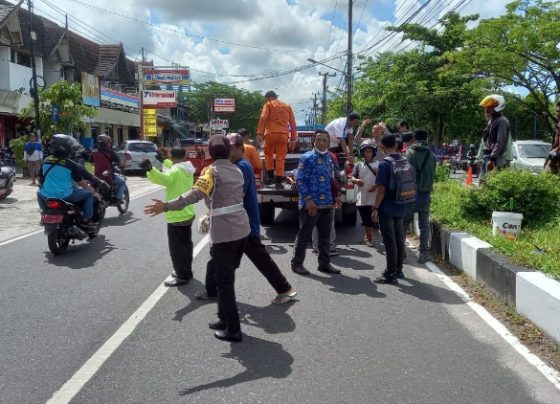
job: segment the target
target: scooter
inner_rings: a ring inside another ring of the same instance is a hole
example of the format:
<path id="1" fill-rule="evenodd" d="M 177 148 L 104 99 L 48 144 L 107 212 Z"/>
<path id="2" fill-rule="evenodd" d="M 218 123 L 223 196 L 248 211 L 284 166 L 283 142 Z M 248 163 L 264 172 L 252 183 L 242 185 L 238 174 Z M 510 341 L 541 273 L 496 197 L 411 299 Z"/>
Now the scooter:
<path id="1" fill-rule="evenodd" d="M 125 183 L 124 188 L 124 192 L 123 197 L 121 202 L 116 197 L 118 186 L 113 182 L 110 183 L 108 187 L 98 187 L 96 190 L 102 197 L 106 205 L 107 206 L 116 207 L 121 215 L 127 212 L 129 207 L 130 198 L 128 186 L 126 184 L 126 177 L 120 173 L 120 171 L 117 167 L 113 167 L 113 170 L 124 179 Z M 103 177 L 106 178 L 111 174 L 107 171 L 103 171 Z"/>
<path id="2" fill-rule="evenodd" d="M 4 150 L 0 152 L 0 200 L 4 199 L 13 191 L 13 187 L 16 177 L 15 159 L 8 152 Z"/>
<path id="3" fill-rule="evenodd" d="M 97 208 L 97 225 L 93 226 L 85 224 L 82 219 L 82 209 L 77 205 L 58 198 L 46 198 L 45 202 L 47 209 L 46 213 L 41 213 L 41 223 L 44 227 L 44 232 L 47 236 L 49 249 L 55 255 L 61 255 L 66 251 L 71 241 L 87 239 L 92 240 L 96 237 L 100 229 L 102 220 L 105 214 L 106 204 L 102 201 L 94 202 L 94 209 Z"/>

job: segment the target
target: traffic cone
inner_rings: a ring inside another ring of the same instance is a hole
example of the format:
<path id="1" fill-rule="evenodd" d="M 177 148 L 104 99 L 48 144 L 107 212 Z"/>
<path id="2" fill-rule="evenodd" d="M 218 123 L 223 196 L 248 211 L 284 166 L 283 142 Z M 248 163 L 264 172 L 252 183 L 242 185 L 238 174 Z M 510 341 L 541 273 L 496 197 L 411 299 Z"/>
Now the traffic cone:
<path id="1" fill-rule="evenodd" d="M 472 166 L 469 166 L 468 169 L 467 176 L 464 184 L 468 186 L 473 184 L 473 170 Z"/>

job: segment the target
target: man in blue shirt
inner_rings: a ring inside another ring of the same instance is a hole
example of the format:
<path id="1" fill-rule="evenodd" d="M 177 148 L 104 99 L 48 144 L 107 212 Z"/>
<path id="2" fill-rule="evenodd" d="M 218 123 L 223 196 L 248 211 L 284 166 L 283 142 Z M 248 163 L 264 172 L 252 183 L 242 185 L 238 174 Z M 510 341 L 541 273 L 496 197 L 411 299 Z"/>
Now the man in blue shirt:
<path id="1" fill-rule="evenodd" d="M 329 253 L 330 247 L 330 236 L 332 217 L 334 213 L 334 208 L 340 206 L 340 196 L 337 189 L 333 192 L 335 185 L 333 178 L 333 162 L 328 152 L 329 142 L 329 133 L 324 130 L 316 130 L 314 141 L 314 149 L 305 153 L 300 159 L 296 178 L 299 195 L 299 220 L 300 228 L 296 237 L 293 256 L 291 261 L 292 271 L 301 275 L 309 275 L 310 273 L 303 265 L 305 258 L 306 248 L 312 234 L 313 228 L 317 226 L 319 240 L 318 245 L 319 253 L 318 257 L 319 265 L 318 270 L 326 273 L 337 274 L 341 271 L 331 265 Z"/>
<path id="2" fill-rule="evenodd" d="M 227 135 L 230 145 L 229 159 L 233 163 L 240 169 L 243 174 L 244 179 L 243 190 L 244 195 L 243 204 L 248 216 L 251 230 L 244 248 L 244 254 L 249 258 L 278 294 L 271 302 L 278 304 L 287 302 L 293 299 L 297 294 L 280 270 L 262 243 L 260 237 L 260 225 L 255 178 L 253 168 L 249 161 L 243 158 L 244 148 L 243 137 L 237 133 L 232 133 Z M 208 264 L 206 278 L 206 293 L 197 292 L 196 296 L 200 299 L 207 299 L 218 295 L 213 275 L 213 268 Z"/>
<path id="3" fill-rule="evenodd" d="M 381 276 L 374 280 L 378 283 L 398 284 L 397 278 L 403 277 L 402 271 L 404 258 L 405 238 L 403 228 L 403 218 L 405 214 L 405 205 L 400 205 L 395 203 L 393 193 L 396 191 L 390 189 L 392 165 L 390 161 L 386 159 L 379 162 L 378 173 L 376 179 L 377 189 L 377 193 L 372 212 L 372 222 L 379 223 L 384 245 L 386 249 L 386 259 L 387 267 Z M 397 138 L 395 134 L 386 134 L 381 139 L 381 145 L 386 155 L 398 160 L 403 158 L 401 154 L 397 149 Z"/>

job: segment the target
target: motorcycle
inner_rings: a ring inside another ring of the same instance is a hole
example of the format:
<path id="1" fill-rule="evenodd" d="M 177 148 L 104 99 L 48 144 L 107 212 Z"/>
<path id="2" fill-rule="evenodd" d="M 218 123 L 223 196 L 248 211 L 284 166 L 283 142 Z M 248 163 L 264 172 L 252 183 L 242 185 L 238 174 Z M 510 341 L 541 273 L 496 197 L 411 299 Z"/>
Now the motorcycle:
<path id="1" fill-rule="evenodd" d="M 82 220 L 82 209 L 77 205 L 58 198 L 46 198 L 45 202 L 47 209 L 46 213 L 41 213 L 41 223 L 44 227 L 44 232 L 47 236 L 49 249 L 55 255 L 60 255 L 67 251 L 70 241 L 81 240 L 86 238 L 90 241 L 96 237 L 99 231 L 106 207 L 104 201 L 98 201 L 94 202 L 94 209 L 97 209 L 97 217 L 98 221 L 95 226 L 87 225 Z"/>
<path id="2" fill-rule="evenodd" d="M 117 167 L 114 167 L 115 172 L 123 178 L 125 182 L 124 187 L 124 192 L 123 196 L 122 201 L 116 198 L 117 191 L 119 186 L 113 182 L 110 183 L 109 186 L 98 187 L 96 190 L 102 197 L 107 207 L 116 207 L 120 214 L 124 214 L 128 211 L 130 200 L 129 190 L 127 185 L 125 176 L 121 174 Z M 103 171 L 103 177 L 106 178 L 111 174 L 107 171 Z"/>
<path id="3" fill-rule="evenodd" d="M 459 170 L 461 170 L 460 157 L 459 153 L 451 155 L 449 162 L 451 167 L 451 171 L 454 175 Z"/>
<path id="4" fill-rule="evenodd" d="M 467 168 L 470 167 L 472 167 L 472 175 L 478 177 L 479 175 L 479 165 L 476 160 L 477 160 L 477 157 L 475 156 L 467 156 Z"/>
<path id="5" fill-rule="evenodd" d="M 4 199 L 13 191 L 13 187 L 16 177 L 15 159 L 6 151 L 0 151 L 0 200 Z"/>

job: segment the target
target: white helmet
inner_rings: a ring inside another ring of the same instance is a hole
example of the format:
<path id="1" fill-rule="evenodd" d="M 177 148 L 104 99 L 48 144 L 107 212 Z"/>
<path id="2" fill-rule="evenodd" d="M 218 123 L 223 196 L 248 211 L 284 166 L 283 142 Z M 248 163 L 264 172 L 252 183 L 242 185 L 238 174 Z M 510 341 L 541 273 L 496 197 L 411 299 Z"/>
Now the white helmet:
<path id="1" fill-rule="evenodd" d="M 490 107 L 494 107 L 495 111 L 499 112 L 503 110 L 505 107 L 505 100 L 503 96 L 496 94 L 486 96 L 480 103 L 480 106 L 485 108 Z"/>

